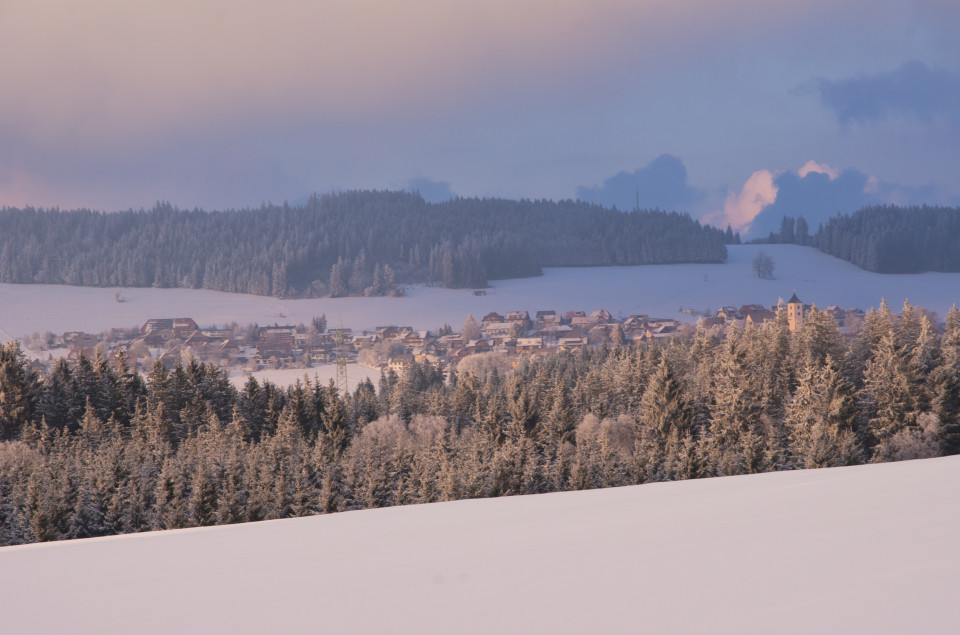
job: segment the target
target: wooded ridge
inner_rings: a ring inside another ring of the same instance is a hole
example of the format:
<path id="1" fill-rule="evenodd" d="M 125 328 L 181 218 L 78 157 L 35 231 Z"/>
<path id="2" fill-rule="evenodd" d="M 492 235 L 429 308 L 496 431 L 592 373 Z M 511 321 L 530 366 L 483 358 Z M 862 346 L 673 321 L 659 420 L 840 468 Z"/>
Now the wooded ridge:
<path id="1" fill-rule="evenodd" d="M 166 203 L 147 210 L 112 213 L 5 208 L 0 211 L 0 282 L 142 287 L 182 287 L 279 296 L 389 295 L 402 292 L 402 283 L 427 283 L 464 288 L 485 286 L 489 280 L 540 275 L 542 267 L 616 265 L 724 261 L 730 233 L 700 224 L 686 215 L 656 211 L 619 212 L 583 202 L 460 198 L 437 204 L 426 203 L 418 194 L 384 191 L 357 191 L 311 197 L 304 206 L 266 205 L 258 209 L 214 212 L 180 210 Z"/>

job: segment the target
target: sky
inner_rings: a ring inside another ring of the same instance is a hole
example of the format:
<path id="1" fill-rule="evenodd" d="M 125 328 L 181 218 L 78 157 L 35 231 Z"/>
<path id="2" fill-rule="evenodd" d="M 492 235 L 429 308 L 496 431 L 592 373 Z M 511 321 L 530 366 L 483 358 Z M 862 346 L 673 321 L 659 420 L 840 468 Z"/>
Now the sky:
<path id="1" fill-rule="evenodd" d="M 420 0 L 413 4 L 378 0 L 163 0 L 0 0 L 0 205 L 116 210 L 151 206 L 161 200 L 186 208 L 222 209 L 303 200 L 312 193 L 361 188 L 415 189 L 432 202 L 457 195 L 589 200 L 609 206 L 675 209 L 712 223 L 757 235 L 779 227 L 780 215 L 804 213 L 813 230 L 824 218 L 869 204 L 960 204 L 960 49 L 955 42 L 960 6 L 955 0 L 807 0 L 800 2 L 681 0 Z"/>

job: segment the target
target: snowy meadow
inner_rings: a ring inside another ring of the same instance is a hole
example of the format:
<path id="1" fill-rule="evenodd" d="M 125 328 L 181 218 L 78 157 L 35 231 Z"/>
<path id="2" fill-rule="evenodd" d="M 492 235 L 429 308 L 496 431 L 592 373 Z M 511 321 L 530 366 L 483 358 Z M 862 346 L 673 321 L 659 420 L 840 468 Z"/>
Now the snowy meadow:
<path id="1" fill-rule="evenodd" d="M 5 599 L 3 626 L 6 632 L 141 633 L 195 632 L 478 633 L 505 632 L 870 633 L 954 633 L 956 589 L 960 586 L 960 554 L 954 546 L 960 511 L 956 503 L 960 456 L 898 463 L 708 479 L 566 493 L 418 505 L 222 527 L 159 532 L 0 549 L 0 593 Z"/>
<path id="2" fill-rule="evenodd" d="M 124 289 L 0 284 L 0 339 L 9 340 L 33 333 L 75 331 L 99 332 L 110 328 L 140 326 L 149 318 L 190 316 L 203 328 L 235 322 L 241 324 L 308 323 L 314 317 L 325 313 L 332 327 L 340 323 L 357 331 L 387 324 L 408 325 L 418 329 L 437 329 L 446 323 L 458 329 L 469 313 L 478 318 L 491 311 L 554 309 L 558 311 L 606 309 L 616 316 L 636 313 L 690 320 L 696 317 L 678 313 L 679 309 L 716 310 L 722 306 L 755 303 L 771 305 L 795 292 L 804 302 L 864 309 L 878 305 L 883 296 L 894 311 L 905 301 L 937 311 L 942 318 L 952 303 L 960 302 L 960 273 L 932 273 L 900 275 L 870 273 L 811 248 L 792 245 L 746 245 L 730 247 L 726 264 L 666 265 L 547 269 L 542 277 L 495 281 L 485 295 L 477 296 L 469 290 L 454 290 L 431 287 L 408 287 L 405 297 L 285 299 L 201 290 L 140 288 Z M 758 279 L 750 264 L 761 248 L 774 259 L 773 280 Z M 117 303 L 115 296 L 119 290 L 125 301 Z"/>

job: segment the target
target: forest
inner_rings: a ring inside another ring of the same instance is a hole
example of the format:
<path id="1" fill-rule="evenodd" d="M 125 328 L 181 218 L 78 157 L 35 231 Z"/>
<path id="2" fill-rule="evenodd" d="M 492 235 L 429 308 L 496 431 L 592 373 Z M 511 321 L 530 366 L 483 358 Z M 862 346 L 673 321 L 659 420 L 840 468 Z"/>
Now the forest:
<path id="1" fill-rule="evenodd" d="M 299 297 L 400 294 L 405 283 L 428 283 L 454 288 L 484 288 L 490 280 L 540 275 L 542 267 L 620 265 L 725 261 L 725 243 L 738 239 L 732 232 L 703 226 L 686 215 L 656 211 L 617 211 L 582 202 L 461 198 L 438 204 L 426 203 L 418 193 L 380 191 L 355 191 L 311 197 L 304 206 L 266 205 L 258 209 L 213 212 L 180 210 L 168 204 L 158 204 L 153 209 L 112 213 L 4 208 L 0 212 L 0 282 L 102 286 L 199 288 L 263 295 Z"/>
<path id="2" fill-rule="evenodd" d="M 512 373 L 477 375 L 418 364 L 402 376 L 384 374 L 376 387 L 368 379 L 349 394 L 306 380 L 284 389 L 252 378 L 238 391 L 221 370 L 195 362 L 168 368 L 157 363 L 145 379 L 130 370 L 124 355 L 59 363 L 49 374 L 34 374 L 15 341 L 0 349 L 0 545 L 252 521 L 405 504 L 595 488 L 660 481 L 920 458 L 960 452 L 960 312 L 953 306 L 940 333 L 925 312 L 906 304 L 898 317 L 885 304 L 869 311 L 856 338 L 843 338 L 832 315 L 814 308 L 794 335 L 783 312 L 760 328 L 728 328 L 724 334 L 699 326 L 694 337 L 638 347 L 601 347 L 524 363 Z"/>
<path id="3" fill-rule="evenodd" d="M 960 209 L 928 206 L 916 207 L 879 206 L 864 208 L 850 215 L 836 215 L 811 236 L 804 216 L 783 218 L 780 231 L 755 242 L 812 245 L 826 253 L 854 264 L 863 269 L 878 273 L 960 272 L 960 250 L 957 246 L 960 239 Z"/>

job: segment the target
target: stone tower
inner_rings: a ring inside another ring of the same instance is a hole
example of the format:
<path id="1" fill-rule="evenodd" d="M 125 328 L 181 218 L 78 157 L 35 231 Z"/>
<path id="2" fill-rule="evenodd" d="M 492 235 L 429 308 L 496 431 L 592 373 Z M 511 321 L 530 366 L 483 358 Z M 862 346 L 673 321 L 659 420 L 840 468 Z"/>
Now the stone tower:
<path id="1" fill-rule="evenodd" d="M 802 325 L 805 317 L 804 310 L 804 304 L 798 298 L 795 291 L 786 305 L 787 311 L 787 317 L 789 330 L 794 333 L 798 331 Z"/>

